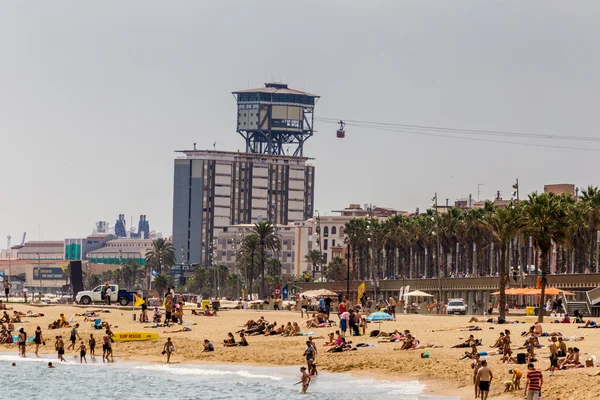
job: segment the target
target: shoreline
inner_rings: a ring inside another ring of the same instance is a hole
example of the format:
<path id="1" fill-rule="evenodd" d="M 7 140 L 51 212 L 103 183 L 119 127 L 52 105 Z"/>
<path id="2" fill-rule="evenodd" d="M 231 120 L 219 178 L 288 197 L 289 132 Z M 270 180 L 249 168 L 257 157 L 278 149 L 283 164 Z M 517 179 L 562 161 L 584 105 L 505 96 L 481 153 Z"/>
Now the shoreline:
<path id="1" fill-rule="evenodd" d="M 399 376 L 376 370 L 368 369 L 344 371 L 332 371 L 328 369 L 323 369 L 322 372 L 326 372 L 332 374 L 346 374 L 360 378 L 369 378 L 378 381 L 401 382 L 417 382 L 425 386 L 422 395 L 427 395 L 451 397 L 455 397 L 462 400 L 472 397 L 472 387 L 459 387 L 452 381 L 441 379 L 433 379 L 422 375 L 415 372 Z M 208 360 L 190 359 L 178 360 L 175 355 L 175 361 L 169 364 L 165 362 L 164 357 L 145 355 L 127 355 L 125 356 L 117 356 L 114 362 L 107 363 L 110 364 L 123 362 L 142 363 L 149 365 L 168 365 L 175 366 L 179 365 L 194 366 L 221 365 L 247 367 L 259 367 L 276 368 L 278 365 L 256 362 L 234 362 L 218 360 Z M 19 357 L 17 352 L 5 347 L 0 347 L 0 355 L 9 355 Z M 77 353 L 64 355 L 69 364 L 80 364 L 77 362 L 69 361 L 71 357 L 78 359 Z M 42 356 L 55 355 L 55 352 L 45 351 L 41 346 L 39 353 Z M 51 361 L 56 365 L 62 365 L 57 359 L 44 357 L 40 357 L 40 359 Z M 33 352 L 28 352 L 27 359 L 38 359 Z M 299 365 L 297 363 L 281 364 L 280 366 L 292 367 Z M 506 396 L 495 396 L 494 398 L 503 400 L 513 398 Z M 101 358 L 101 354 L 94 357 Z M 101 364 L 101 362 L 96 361 L 95 364 Z"/>

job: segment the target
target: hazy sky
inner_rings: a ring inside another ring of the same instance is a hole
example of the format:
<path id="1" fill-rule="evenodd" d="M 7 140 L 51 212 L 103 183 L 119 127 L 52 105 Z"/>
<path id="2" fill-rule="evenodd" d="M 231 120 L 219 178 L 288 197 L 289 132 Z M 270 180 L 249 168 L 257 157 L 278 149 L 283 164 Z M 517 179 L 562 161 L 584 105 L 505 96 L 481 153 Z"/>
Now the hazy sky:
<path id="1" fill-rule="evenodd" d="M 321 95 L 315 116 L 394 123 L 511 131 L 541 134 L 598 137 L 600 6 L 599 2 L 507 1 L 255 1 L 79 1 L 0 1 L 0 105 L 1 143 L 0 248 L 10 233 L 15 244 L 25 230 L 31 239 L 61 239 L 89 234 L 98 220 L 114 222 L 120 212 L 137 222 L 139 214 L 146 214 L 152 229 L 171 234 L 174 150 L 193 147 L 208 148 L 216 141 L 218 150 L 244 150 L 244 142 L 235 131 L 236 107 L 231 91 L 261 86 L 272 79 Z M 335 139 L 335 125 L 316 122 L 317 134 L 305 145 L 305 155 L 316 158 L 316 207 L 323 214 L 355 201 L 410 210 L 427 207 L 436 190 L 442 202 L 477 193 L 477 183 L 484 183 L 482 199 L 501 189 L 507 198 L 514 179 L 519 176 L 523 193 L 541 189 L 548 183 L 600 184 L 598 152 L 511 145 L 347 127 L 346 140 Z M 600 149 L 600 142 L 500 139 L 513 141 Z"/>

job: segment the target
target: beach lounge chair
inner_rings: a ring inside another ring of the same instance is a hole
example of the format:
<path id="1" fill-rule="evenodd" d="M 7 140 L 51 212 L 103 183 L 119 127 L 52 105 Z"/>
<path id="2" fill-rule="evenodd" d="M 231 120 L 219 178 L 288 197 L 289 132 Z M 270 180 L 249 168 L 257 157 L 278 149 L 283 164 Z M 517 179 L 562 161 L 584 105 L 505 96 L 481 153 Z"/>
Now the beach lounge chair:
<path id="1" fill-rule="evenodd" d="M 100 318 L 99 318 L 95 320 L 94 324 L 92 324 L 92 327 L 98 330 L 103 328 L 102 327 L 101 322 L 102 322 Z"/>

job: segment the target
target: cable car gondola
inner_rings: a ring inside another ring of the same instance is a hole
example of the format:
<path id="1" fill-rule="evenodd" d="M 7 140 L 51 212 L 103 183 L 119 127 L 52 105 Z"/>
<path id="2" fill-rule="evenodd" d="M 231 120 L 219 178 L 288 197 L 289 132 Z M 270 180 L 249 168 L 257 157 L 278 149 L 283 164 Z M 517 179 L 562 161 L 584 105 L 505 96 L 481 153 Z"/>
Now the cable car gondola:
<path id="1" fill-rule="evenodd" d="M 340 128 L 338 129 L 336 134 L 337 138 L 345 138 L 345 132 L 344 127 L 345 129 L 345 124 L 344 122 L 340 120 L 339 122 L 340 126 Z"/>

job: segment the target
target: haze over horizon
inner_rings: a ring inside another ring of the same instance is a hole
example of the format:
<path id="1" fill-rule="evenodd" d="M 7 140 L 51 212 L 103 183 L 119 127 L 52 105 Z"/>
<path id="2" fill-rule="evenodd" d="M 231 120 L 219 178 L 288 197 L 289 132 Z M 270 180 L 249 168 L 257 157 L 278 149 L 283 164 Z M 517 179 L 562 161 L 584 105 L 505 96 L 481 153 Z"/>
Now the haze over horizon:
<path id="1" fill-rule="evenodd" d="M 433 136 L 347 125 L 345 140 L 335 138 L 336 125 L 316 120 L 316 135 L 306 143 L 304 156 L 312 157 L 316 170 L 315 208 L 323 215 L 352 203 L 370 203 L 402 210 L 426 209 L 436 191 L 441 202 L 477 194 L 478 184 L 483 184 L 481 198 L 493 198 L 497 189 L 509 199 L 512 184 L 518 176 L 523 197 L 549 183 L 572 183 L 581 188 L 600 184 L 595 168 L 600 148 L 596 119 L 600 30 L 597 21 L 600 3 L 588 1 L 542 1 L 493 3 L 478 1 L 305 1 L 213 2 L 140 0 L 92 3 L 62 0 L 4 3 L 0 15 L 0 41 L 4 56 L 0 68 L 0 117 L 4 149 L 0 162 L 4 175 L 0 205 L 0 249 L 9 233 L 17 244 L 25 231 L 29 240 L 58 240 L 90 234 L 97 220 L 113 223 L 122 212 L 136 225 L 140 214 L 146 214 L 151 229 L 171 234 L 174 150 L 197 148 L 233 151 L 244 151 L 244 140 L 235 132 L 236 106 L 231 91 L 259 87 L 271 80 L 287 82 L 290 87 L 321 95 L 314 117 L 386 123 L 515 132 L 572 137 L 564 140 L 463 135 L 435 132 Z"/>

